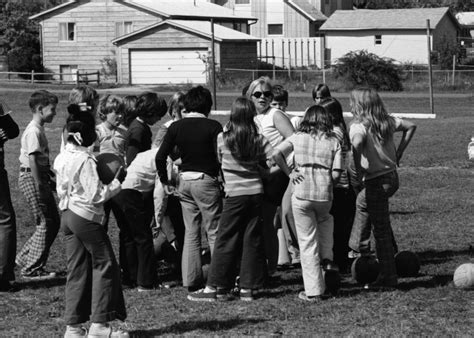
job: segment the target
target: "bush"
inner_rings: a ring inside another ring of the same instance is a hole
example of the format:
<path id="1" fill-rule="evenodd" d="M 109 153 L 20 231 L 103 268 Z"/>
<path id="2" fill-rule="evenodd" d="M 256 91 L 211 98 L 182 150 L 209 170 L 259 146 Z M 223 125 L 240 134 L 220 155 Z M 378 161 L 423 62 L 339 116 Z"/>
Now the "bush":
<path id="1" fill-rule="evenodd" d="M 347 84 L 348 90 L 358 86 L 369 86 L 378 90 L 393 91 L 399 91 L 403 90 L 400 74 L 400 68 L 394 64 L 394 59 L 382 58 L 365 50 L 349 52 L 339 59 L 334 67 L 337 79 L 341 79 Z"/>

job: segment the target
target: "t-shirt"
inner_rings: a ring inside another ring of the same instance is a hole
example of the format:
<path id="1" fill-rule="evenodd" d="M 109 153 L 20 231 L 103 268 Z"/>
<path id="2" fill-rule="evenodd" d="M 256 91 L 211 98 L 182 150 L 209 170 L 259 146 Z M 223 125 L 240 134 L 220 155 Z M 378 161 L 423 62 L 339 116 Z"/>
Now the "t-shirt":
<path id="1" fill-rule="evenodd" d="M 127 141 L 127 129 L 121 125 L 115 129 L 108 129 L 104 122 L 96 126 L 97 140 L 99 147 L 99 153 L 112 153 L 122 158 L 125 157 Z"/>
<path id="2" fill-rule="evenodd" d="M 149 126 L 144 122 L 137 118 L 132 121 L 129 127 L 126 135 L 128 146 L 127 150 L 126 155 L 127 164 L 130 164 L 138 153 L 151 149 L 152 137 L 152 132 Z"/>
<path id="3" fill-rule="evenodd" d="M 154 148 L 137 154 L 137 155 L 127 169 L 127 174 L 125 179 L 122 183 L 122 189 L 132 189 L 137 190 L 141 192 L 145 192 L 150 191 L 154 189 L 155 182 L 157 175 L 156 165 L 155 162 L 155 158 L 158 148 Z"/>
<path id="4" fill-rule="evenodd" d="M 295 197 L 302 199 L 316 201 L 332 201 L 333 195 L 332 170 L 343 170 L 342 161 L 341 148 L 336 138 L 334 137 L 311 135 L 307 133 L 297 132 L 285 140 L 278 148 L 282 148 L 286 147 L 287 143 L 291 144 L 294 150 L 295 168 L 304 178 L 302 182 L 293 184 Z"/>
<path id="5" fill-rule="evenodd" d="M 200 114 L 195 114 L 175 122 L 170 125 L 159 150 L 156 157 L 156 164 L 161 182 L 168 182 L 168 177 L 166 167 L 166 162 L 168 155 L 172 152 L 174 147 L 177 146 L 182 160 L 181 168 L 181 172 L 197 172 L 204 173 L 213 177 L 217 177 L 219 170 L 219 164 L 217 158 L 216 149 L 217 135 L 222 132 L 222 127 L 220 123 L 214 120 L 209 119 Z"/>
<path id="6" fill-rule="evenodd" d="M 21 137 L 21 145 L 20 154 L 19 158 L 21 167 L 30 168 L 29 159 L 29 155 L 37 154 L 36 159 L 41 171 L 42 170 L 49 170 L 50 165 L 49 154 L 49 148 L 47 139 L 45 134 L 44 127 L 37 122 L 32 120 L 27 126 Z"/>
<path id="7" fill-rule="evenodd" d="M 368 133 L 366 128 L 362 123 L 354 122 L 350 127 L 350 138 L 352 143 L 355 136 L 360 134 L 365 141 L 365 144 L 361 154 L 361 166 L 363 170 L 364 179 L 367 180 L 380 176 L 395 170 L 397 165 L 396 160 L 396 147 L 393 138 L 393 136 L 382 145 L 372 134 Z M 398 131 L 401 124 L 401 119 L 395 117 L 395 131 Z"/>
<path id="8" fill-rule="evenodd" d="M 260 134 L 258 139 L 259 145 L 259 149 L 251 161 L 239 161 L 234 157 L 227 146 L 224 141 L 223 133 L 220 133 L 217 138 L 218 156 L 224 177 L 225 185 L 225 191 L 227 196 L 235 196 L 259 194 L 263 193 L 263 186 L 257 165 L 265 162 L 267 158 L 271 157 L 273 149 L 268 140 Z"/>

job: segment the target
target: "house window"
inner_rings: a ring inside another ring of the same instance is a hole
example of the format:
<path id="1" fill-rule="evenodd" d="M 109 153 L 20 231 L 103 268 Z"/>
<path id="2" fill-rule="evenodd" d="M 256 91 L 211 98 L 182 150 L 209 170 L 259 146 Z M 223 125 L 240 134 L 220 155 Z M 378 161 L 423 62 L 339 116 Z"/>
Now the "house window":
<path id="1" fill-rule="evenodd" d="M 250 4 L 250 0 L 235 0 L 235 4 L 238 5 L 246 5 Z"/>
<path id="2" fill-rule="evenodd" d="M 67 23 L 59 23 L 59 40 L 62 41 L 75 41 L 75 30 L 76 24 L 74 23 L 69 22 Z"/>
<path id="3" fill-rule="evenodd" d="M 268 24 L 268 35 L 283 35 L 283 24 Z"/>
<path id="4" fill-rule="evenodd" d="M 374 39 L 375 45 L 381 45 L 382 43 L 382 35 L 375 35 Z"/>
<path id="5" fill-rule="evenodd" d="M 128 34 L 132 32 L 133 24 L 131 21 L 127 21 L 123 22 L 116 22 L 115 33 L 115 37 L 120 37 L 120 36 Z"/>
<path id="6" fill-rule="evenodd" d="M 60 80 L 65 81 L 71 82 L 75 82 L 77 78 L 78 65 L 60 65 Z"/>
<path id="7" fill-rule="evenodd" d="M 250 34 L 249 25 L 245 23 L 233 23 L 233 29 L 237 31 L 244 32 L 242 33 Z"/>

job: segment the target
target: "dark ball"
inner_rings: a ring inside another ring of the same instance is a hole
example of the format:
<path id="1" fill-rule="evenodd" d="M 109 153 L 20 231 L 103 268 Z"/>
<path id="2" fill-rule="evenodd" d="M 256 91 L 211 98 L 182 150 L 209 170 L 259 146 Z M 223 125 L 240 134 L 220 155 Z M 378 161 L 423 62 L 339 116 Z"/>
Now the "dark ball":
<path id="1" fill-rule="evenodd" d="M 379 264 L 376 258 L 372 256 L 361 256 L 354 260 L 351 269 L 352 276 L 354 280 L 361 284 L 366 284 L 374 282 L 377 278 L 379 274 L 380 270 Z"/>
<path id="2" fill-rule="evenodd" d="M 395 261 L 397 273 L 398 277 L 414 277 L 418 275 L 420 268 L 420 261 L 418 257 L 414 252 L 408 251 L 399 251 L 395 256 Z"/>

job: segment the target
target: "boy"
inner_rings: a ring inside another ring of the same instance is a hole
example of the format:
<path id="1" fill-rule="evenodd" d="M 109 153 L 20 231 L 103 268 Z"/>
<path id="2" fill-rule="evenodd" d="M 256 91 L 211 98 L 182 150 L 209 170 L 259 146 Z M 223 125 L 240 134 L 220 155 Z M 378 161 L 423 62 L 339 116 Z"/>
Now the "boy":
<path id="1" fill-rule="evenodd" d="M 21 274 L 24 279 L 31 280 L 42 280 L 56 277 L 56 273 L 44 269 L 49 253 L 50 248 L 58 232 L 60 223 L 58 211 L 51 187 L 49 148 L 44 129 L 44 124 L 52 122 L 56 113 L 56 108 L 58 101 L 58 97 L 44 89 L 33 93 L 29 100 L 29 105 L 33 115 L 32 121 L 27 126 L 21 137 L 19 187 L 26 198 L 30 209 L 33 213 L 36 229 L 33 235 L 26 242 L 16 258 L 16 264 L 21 267 Z"/>
<path id="2" fill-rule="evenodd" d="M 281 85 L 274 85 L 272 88 L 273 99 L 271 103 L 270 104 L 271 107 L 278 109 L 284 112 L 286 112 L 286 111 L 288 104 L 288 91 L 284 89 Z"/>
<path id="3" fill-rule="evenodd" d="M 221 123 L 208 118 L 212 105 L 212 98 L 209 90 L 201 86 L 197 86 L 190 89 L 185 95 L 183 101 L 185 112 L 182 119 L 171 124 L 156 157 L 156 166 L 160 179 L 164 186 L 165 192 L 171 193 L 173 189 L 169 181 L 166 164 L 168 156 L 176 145 L 181 156 L 181 171 L 179 175 L 179 193 L 185 227 L 185 235 L 182 257 L 182 268 L 183 286 L 188 287 L 188 292 L 193 292 L 201 288 L 203 284 L 201 253 L 201 227 L 205 228 L 210 249 L 212 254 L 217 232 L 218 221 L 222 206 L 222 202 L 218 178 L 220 166 L 217 157 L 217 136 L 222 130 Z"/>
<path id="4" fill-rule="evenodd" d="M 17 125 L 3 105 L 0 105 L 0 192 L 1 190 L 0 199 L 0 292 L 5 292 L 16 291 L 16 288 L 9 282 L 15 280 L 14 269 L 15 265 L 16 243 L 16 220 L 11 198 L 8 177 L 4 164 L 4 144 L 7 140 L 15 138 L 19 135 L 19 129 Z"/>

